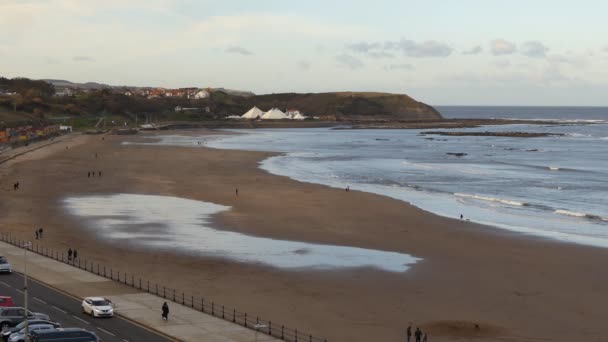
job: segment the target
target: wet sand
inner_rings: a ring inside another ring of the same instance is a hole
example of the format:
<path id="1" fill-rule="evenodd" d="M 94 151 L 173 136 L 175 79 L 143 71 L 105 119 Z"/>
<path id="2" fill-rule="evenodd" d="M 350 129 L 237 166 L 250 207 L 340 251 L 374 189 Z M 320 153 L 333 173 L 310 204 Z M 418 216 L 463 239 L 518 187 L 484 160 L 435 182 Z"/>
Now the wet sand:
<path id="1" fill-rule="evenodd" d="M 433 215 L 393 199 L 352 190 L 348 192 L 268 174 L 257 168 L 258 162 L 271 155 L 267 153 L 217 150 L 203 148 L 121 145 L 121 141 L 143 139 L 136 136 L 75 136 L 59 143 L 30 153 L 0 165 L 0 231 L 14 233 L 25 239 L 34 239 L 34 227 L 43 226 L 48 247 L 77 248 L 80 256 L 197 295 L 334 341 L 402 341 L 405 328 L 410 322 L 427 330 L 432 341 L 452 341 L 456 338 L 475 338 L 480 341 L 602 341 L 606 339 L 605 320 L 608 315 L 608 274 L 605 270 L 608 250 L 560 243 Z M 213 222 L 216 228 L 264 237 L 368 248 L 405 253 L 424 259 L 403 274 L 370 269 L 353 269 L 296 271 L 195 256 L 176 251 L 155 251 L 135 247 L 127 242 L 113 243 L 100 239 L 84 221 L 66 212 L 61 203 L 68 196 L 132 193 L 176 196 L 230 206 L 232 210 L 216 215 Z M 87 178 L 87 171 L 102 171 L 102 177 Z M 15 181 L 20 181 L 20 190 L 16 192 L 11 187 Z"/>

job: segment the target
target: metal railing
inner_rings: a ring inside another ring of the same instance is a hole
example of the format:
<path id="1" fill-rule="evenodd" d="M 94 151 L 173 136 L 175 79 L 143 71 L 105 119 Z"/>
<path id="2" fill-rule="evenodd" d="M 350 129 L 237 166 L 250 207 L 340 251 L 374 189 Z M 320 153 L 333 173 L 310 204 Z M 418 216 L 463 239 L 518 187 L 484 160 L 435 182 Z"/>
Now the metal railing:
<path id="1" fill-rule="evenodd" d="M 253 315 L 222 305 L 211 300 L 181 291 L 141 278 L 133 273 L 129 274 L 93 261 L 78 257 L 69 261 L 64 251 L 46 247 L 37 242 L 32 242 L 31 247 L 27 250 L 89 272 L 151 294 L 173 302 L 245 327 L 266 335 L 290 342 L 327 342 L 327 339 L 318 338 L 301 330 L 289 328 L 269 320 L 263 320 L 259 316 Z M 8 233 L 0 233 L 0 240 L 22 249 L 26 241 L 15 237 Z"/>

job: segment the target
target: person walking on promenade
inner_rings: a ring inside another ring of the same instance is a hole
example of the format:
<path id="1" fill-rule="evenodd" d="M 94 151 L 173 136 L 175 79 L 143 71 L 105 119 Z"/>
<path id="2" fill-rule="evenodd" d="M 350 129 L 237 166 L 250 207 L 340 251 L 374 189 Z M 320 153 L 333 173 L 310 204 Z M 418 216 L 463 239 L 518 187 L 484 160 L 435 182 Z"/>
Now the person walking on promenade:
<path id="1" fill-rule="evenodd" d="M 99 177 L 101 177 L 101 171 L 99 171 L 98 174 Z"/>
<path id="2" fill-rule="evenodd" d="M 410 340 L 412 335 L 411 328 L 411 324 L 407 327 L 406 332 L 406 342 L 410 342 Z"/>
<path id="3" fill-rule="evenodd" d="M 237 189 L 236 187 L 235 192 L 236 197 L 238 197 L 239 193 L 238 188 Z"/>
<path id="4" fill-rule="evenodd" d="M 422 342 L 428 342 L 428 339 L 426 331 L 423 336 Z"/>
<path id="5" fill-rule="evenodd" d="M 75 261 L 78 255 L 78 253 L 76 249 L 74 249 L 73 252 L 73 257 L 74 261 Z"/>
<path id="6" fill-rule="evenodd" d="M 162 304 L 162 312 L 161 316 L 163 320 L 168 321 L 169 308 L 167 302 L 164 302 L 163 306 Z"/>
<path id="7" fill-rule="evenodd" d="M 39 238 L 42 239 L 43 235 L 43 228 L 41 228 L 38 230 L 39 234 Z"/>
<path id="8" fill-rule="evenodd" d="M 91 174 L 89 170 L 88 174 L 88 178 L 90 178 Z"/>
<path id="9" fill-rule="evenodd" d="M 415 333 L 415 341 L 417 342 L 421 342 L 422 331 L 417 326 Z"/>
<path id="10" fill-rule="evenodd" d="M 69 248 L 68 253 L 68 261 L 71 261 L 72 259 L 72 254 L 73 252 L 71 248 Z"/>
<path id="11" fill-rule="evenodd" d="M 39 238 L 39 232 L 36 228 L 35 232 L 35 236 L 37 241 Z"/>

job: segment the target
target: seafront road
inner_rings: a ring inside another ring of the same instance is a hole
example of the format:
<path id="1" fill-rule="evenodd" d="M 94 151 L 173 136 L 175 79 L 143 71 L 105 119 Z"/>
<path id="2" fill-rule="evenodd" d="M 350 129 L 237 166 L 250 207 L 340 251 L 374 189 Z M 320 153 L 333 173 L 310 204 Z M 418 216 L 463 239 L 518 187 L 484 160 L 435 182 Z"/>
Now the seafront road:
<path id="1" fill-rule="evenodd" d="M 76 327 L 95 332 L 103 341 L 113 342 L 136 341 L 167 342 L 172 340 L 139 326 L 129 321 L 119 317 L 94 319 L 82 313 L 80 301 L 63 293 L 31 279 L 28 283 L 30 301 L 28 306 L 31 311 L 44 313 L 50 316 L 51 320 L 58 322 L 64 327 Z M 23 306 L 24 297 L 23 292 L 23 275 L 14 273 L 0 276 L 0 294 L 12 297 L 18 306 Z"/>
<path id="2" fill-rule="evenodd" d="M 255 331 L 169 301 L 170 311 L 169 321 L 162 321 L 160 313 L 163 299 L 153 295 L 37 254 L 28 252 L 27 261 L 27 269 L 28 277 L 33 280 L 29 282 L 31 310 L 45 313 L 66 327 L 81 327 L 97 333 L 103 341 L 173 341 L 238 342 L 255 341 Z M 116 316 L 112 318 L 92 318 L 83 314 L 80 307 L 81 299 L 88 296 L 100 296 L 108 298 L 114 303 Z M 15 273 L 11 275 L 0 275 L 0 295 L 10 295 L 19 304 L 23 304 L 23 277 Z M 7 257 L 15 272 L 23 272 L 24 250 L 0 241 L 0 255 Z M 258 334 L 257 341 L 279 341 L 264 334 Z"/>

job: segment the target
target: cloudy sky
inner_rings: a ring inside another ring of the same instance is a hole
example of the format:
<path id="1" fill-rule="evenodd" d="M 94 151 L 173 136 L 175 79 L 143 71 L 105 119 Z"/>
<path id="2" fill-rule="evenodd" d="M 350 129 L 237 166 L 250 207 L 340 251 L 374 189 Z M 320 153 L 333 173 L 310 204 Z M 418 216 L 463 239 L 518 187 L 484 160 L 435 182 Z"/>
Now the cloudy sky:
<path id="1" fill-rule="evenodd" d="M 608 105 L 608 1 L 516 0 L 428 0 L 424 1 L 390 0 L 365 1 L 353 0 L 314 0 L 302 1 L 272 0 L 103 0 L 0 0 L 0 74 L 7 77 L 54 78 L 80 82 L 94 81 L 117 85 L 180 87 L 189 86 L 220 86 L 263 93 L 281 92 L 378 91 L 405 93 L 430 104 L 489 105 Z"/>

